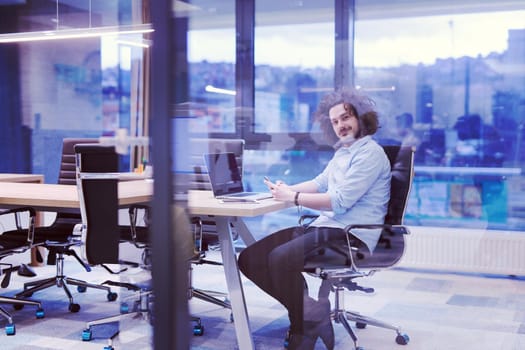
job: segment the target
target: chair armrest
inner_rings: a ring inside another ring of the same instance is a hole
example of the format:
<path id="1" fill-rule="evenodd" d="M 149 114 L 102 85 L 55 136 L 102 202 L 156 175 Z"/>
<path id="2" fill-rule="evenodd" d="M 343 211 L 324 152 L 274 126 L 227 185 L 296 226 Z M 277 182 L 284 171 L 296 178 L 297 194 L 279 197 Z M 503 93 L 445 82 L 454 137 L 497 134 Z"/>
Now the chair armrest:
<path id="1" fill-rule="evenodd" d="M 141 209 L 149 210 L 150 206 L 146 204 L 132 204 L 129 208 L 130 213 L 132 210 Z"/>
<path id="2" fill-rule="evenodd" d="M 27 237 L 26 241 L 28 246 L 32 246 L 34 238 L 34 230 L 35 226 L 36 210 L 31 207 L 22 207 L 18 208 L 10 209 L 0 212 L 0 216 L 9 215 L 14 215 L 16 230 L 22 232 L 27 230 Z M 20 214 L 26 212 L 28 213 L 28 227 L 24 228 L 21 221 Z M 23 252 L 27 248 L 21 248 Z"/>
<path id="3" fill-rule="evenodd" d="M 299 226 L 303 226 L 308 225 L 315 220 L 318 216 L 319 215 L 309 214 L 305 214 L 300 217 L 298 222 L 299 224 Z"/>
<path id="4" fill-rule="evenodd" d="M 203 244 L 202 239 L 203 241 L 203 223 L 201 217 L 190 217 L 190 224 L 193 225 L 193 232 L 194 238 L 193 236 L 194 252 L 193 250 L 194 256 L 191 258 L 194 260 L 198 260 L 204 257 Z"/>
<path id="5" fill-rule="evenodd" d="M 378 224 L 351 224 L 346 226 L 344 230 L 348 233 L 353 229 L 381 229 L 386 230 L 393 234 L 410 234 L 410 230 L 406 226 L 402 225 Z M 302 226 L 310 224 L 314 220 L 319 216 L 317 215 L 311 214 L 302 215 L 299 219 L 299 225 Z"/>
<path id="6" fill-rule="evenodd" d="M 406 226 L 402 225 L 379 224 L 352 224 L 347 226 L 346 226 L 344 230 L 348 233 L 353 229 L 382 229 L 387 231 L 393 234 L 410 234 L 410 230 Z"/>
<path id="7" fill-rule="evenodd" d="M 147 226 L 149 223 L 149 214 L 150 206 L 141 204 L 134 204 L 129 207 L 128 213 L 129 211 L 129 216 L 131 236 L 133 242 L 136 247 L 140 248 L 144 248 L 148 245 L 142 244 L 138 242 L 137 228 L 138 212 L 140 210 L 144 210 L 145 214 L 144 215 L 144 221 Z"/>
<path id="8" fill-rule="evenodd" d="M 147 205 L 135 204 L 130 206 L 128 211 L 129 213 L 130 224 L 133 228 L 137 226 L 138 212 L 140 210 L 144 210 L 145 212 L 145 223 L 148 224 L 149 218 L 149 213 L 150 207 Z"/>
<path id="9" fill-rule="evenodd" d="M 18 207 L 20 208 L 8 209 L 0 211 L 0 216 L 8 214 L 18 213 L 25 212 L 29 212 L 30 216 L 35 217 L 36 215 L 36 210 L 32 207 Z"/>
<path id="10" fill-rule="evenodd" d="M 34 208 L 30 207 L 19 207 L 21 208 L 17 208 L 4 210 L 0 212 L 0 216 L 9 215 L 14 215 L 16 228 L 21 231 L 23 228 L 20 221 L 20 216 L 18 216 L 22 213 L 28 212 L 30 221 L 29 222 L 29 226 L 34 226 L 34 221 L 36 216 L 36 212 Z"/>

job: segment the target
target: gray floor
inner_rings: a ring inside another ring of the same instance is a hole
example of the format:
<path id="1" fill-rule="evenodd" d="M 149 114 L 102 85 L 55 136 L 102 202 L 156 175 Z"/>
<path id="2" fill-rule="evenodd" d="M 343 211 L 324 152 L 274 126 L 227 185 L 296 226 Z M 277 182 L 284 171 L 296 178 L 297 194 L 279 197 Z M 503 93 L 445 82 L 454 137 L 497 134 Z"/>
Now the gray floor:
<path id="1" fill-rule="evenodd" d="M 405 269 L 401 267 L 370 276 L 362 282 L 376 289 L 375 294 L 347 293 L 345 303 L 349 308 L 401 325 L 404 332 L 410 336 L 410 343 L 404 346 L 395 344 L 395 332 L 372 327 L 357 330 L 361 346 L 368 350 L 382 350 L 403 349 L 429 350 L 434 349 L 525 350 L 525 278 L 444 273 Z M 79 293 L 72 287 L 75 300 L 83 308 L 77 313 L 70 313 L 67 308 L 68 304 L 63 291 L 57 287 L 36 293 L 33 297 L 42 300 L 46 315 L 44 319 L 35 319 L 34 308 L 29 307 L 16 311 L 10 306 L 6 306 L 15 319 L 17 332 L 13 337 L 0 332 L 1 349 L 102 349 L 107 343 L 106 338 L 118 328 L 116 324 L 95 328 L 92 342 L 81 342 L 81 335 L 87 321 L 119 312 L 120 302 L 107 302 L 105 292 L 90 290 L 86 293 Z M 271 298 L 263 293 L 249 281 L 245 280 L 244 284 L 251 326 L 257 350 L 283 348 L 283 340 L 288 324 L 285 310 Z M 193 298 L 190 303 L 191 313 L 200 316 L 205 327 L 205 334 L 200 337 L 194 336 L 188 331 L 192 349 L 237 349 L 235 334 L 229 311 Z M 115 349 L 149 349 L 152 331 L 147 322 L 135 319 L 122 322 L 120 326 L 121 331 L 114 343 Z M 206 289 L 226 290 L 221 267 L 203 265 L 194 268 L 195 286 Z M 90 273 L 83 272 L 77 263 L 69 258 L 64 271 L 71 276 L 101 282 L 109 277 L 105 271 L 97 269 Z M 336 349 L 352 349 L 352 342 L 341 326 L 335 325 L 337 342 Z M 15 274 L 9 287 L 0 291 L 5 295 L 13 295 L 29 279 L 20 277 Z M 37 267 L 38 279 L 55 273 L 53 266 Z M 132 280 L 141 280 L 148 276 L 137 270 L 130 274 Z M 131 297 L 131 293 L 125 290 L 117 290 L 120 300 Z M 309 277 L 310 284 L 313 290 L 318 281 Z M 4 328 L 6 321 L 0 318 L 0 327 Z M 213 259 L 219 253 L 211 252 L 209 256 Z M 317 349 L 324 349 L 319 343 Z"/>

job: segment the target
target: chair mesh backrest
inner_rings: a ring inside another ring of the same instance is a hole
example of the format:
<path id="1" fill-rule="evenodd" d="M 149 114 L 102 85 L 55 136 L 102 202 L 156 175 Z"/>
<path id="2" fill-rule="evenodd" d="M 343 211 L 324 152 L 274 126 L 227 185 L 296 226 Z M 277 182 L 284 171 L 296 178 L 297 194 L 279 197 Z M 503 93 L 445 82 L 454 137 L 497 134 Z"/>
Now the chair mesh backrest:
<path id="1" fill-rule="evenodd" d="M 58 184 L 75 185 L 76 183 L 76 162 L 74 146 L 78 144 L 98 143 L 98 139 L 94 138 L 64 138 L 63 140 L 61 161 L 58 180 Z"/>
<path id="2" fill-rule="evenodd" d="M 186 176 L 180 174 L 176 179 L 176 183 L 183 185 L 185 190 L 204 190 L 211 191 L 211 186 L 208 171 L 204 159 L 204 154 L 209 153 L 225 153 L 229 152 L 235 154 L 236 159 L 239 169 L 240 174 L 243 174 L 243 156 L 245 143 L 243 139 L 237 139 L 195 138 L 190 140 L 190 153 L 188 159 L 191 169 Z M 214 217 L 206 215 L 192 216 L 192 219 L 200 219 L 202 226 L 202 235 L 201 240 L 205 251 L 207 243 L 215 243 L 218 239 Z"/>
<path id="3" fill-rule="evenodd" d="M 118 179 L 113 175 L 100 173 L 118 173 L 118 156 L 113 146 L 107 146 L 84 144 L 78 144 L 74 147 L 78 157 L 78 169 L 80 173 L 97 173 L 96 178 L 81 179 L 81 187 L 87 230 L 85 241 L 86 258 L 90 264 L 118 263 L 118 255 L 120 236 L 118 224 Z"/>
<path id="4" fill-rule="evenodd" d="M 84 173 L 114 173 L 118 172 L 119 162 L 119 158 L 113 146 L 105 146 L 97 144 L 75 144 L 74 149 L 75 153 L 80 154 L 79 170 Z"/>
<path id="5" fill-rule="evenodd" d="M 398 225 L 403 224 L 403 219 L 405 212 L 411 187 L 413 176 L 413 164 L 414 152 L 412 147 L 384 146 L 383 147 L 391 164 L 392 177 L 391 182 L 391 189 L 390 200 L 387 214 L 385 220 L 385 224 Z"/>
<path id="6" fill-rule="evenodd" d="M 413 176 L 414 151 L 412 147 L 388 146 L 383 146 L 386 154 L 389 159 L 391 166 L 392 177 L 391 182 L 391 194 L 387 214 L 385 218 L 385 224 L 395 225 L 399 225 L 403 224 L 403 220 L 410 192 Z M 405 248 L 405 238 L 403 234 L 393 234 L 388 230 L 384 230 L 372 255 L 367 252 L 363 252 L 362 258 L 357 257 L 354 262 L 358 268 L 385 268 L 393 266 L 402 258 Z"/>
<path id="7" fill-rule="evenodd" d="M 243 174 L 243 162 L 244 140 L 240 139 L 191 139 L 191 148 L 190 163 L 193 171 L 190 173 L 186 183 L 188 184 L 188 190 L 211 190 L 210 180 L 203 156 L 206 153 L 225 153 L 230 152 L 235 154 L 239 168 L 240 174 Z"/>

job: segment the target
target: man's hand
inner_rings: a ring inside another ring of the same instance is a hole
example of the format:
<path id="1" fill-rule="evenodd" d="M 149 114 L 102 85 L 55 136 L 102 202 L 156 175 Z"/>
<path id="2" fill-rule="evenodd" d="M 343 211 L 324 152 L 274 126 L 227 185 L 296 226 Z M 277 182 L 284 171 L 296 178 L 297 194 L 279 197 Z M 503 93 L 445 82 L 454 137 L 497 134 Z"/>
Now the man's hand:
<path id="1" fill-rule="evenodd" d="M 281 201 L 289 201 L 293 202 L 294 200 L 295 192 L 290 189 L 290 186 L 283 182 L 279 180 L 275 182 L 277 183 L 273 183 L 270 181 L 265 181 L 265 182 L 270 190 L 274 198 L 275 199 Z"/>

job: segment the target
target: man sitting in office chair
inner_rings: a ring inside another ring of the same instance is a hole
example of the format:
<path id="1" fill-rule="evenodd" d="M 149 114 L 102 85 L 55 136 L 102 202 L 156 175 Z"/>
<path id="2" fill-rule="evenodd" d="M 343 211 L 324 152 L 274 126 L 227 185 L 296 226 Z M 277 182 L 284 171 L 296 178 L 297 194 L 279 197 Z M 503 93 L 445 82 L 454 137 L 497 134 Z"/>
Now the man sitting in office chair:
<path id="1" fill-rule="evenodd" d="M 307 227 L 293 227 L 276 232 L 246 248 L 239 256 L 239 267 L 244 274 L 261 288 L 276 299 L 288 309 L 290 324 L 288 349 L 314 349 L 317 338 L 321 338 L 328 350 L 334 348 L 334 333 L 330 317 L 329 286 L 326 282 L 322 284 L 316 300 L 309 295 L 306 283 L 302 275 L 306 254 L 326 243 L 328 239 L 332 242 L 339 240 L 346 245 L 347 235 L 342 229 L 352 223 L 374 224 L 384 222 L 390 194 L 391 168 L 390 163 L 382 147 L 370 137 L 378 130 L 378 120 L 373 101 L 353 90 L 344 88 L 324 97 L 315 113 L 329 141 L 335 144 L 336 152 L 324 170 L 314 179 L 293 185 L 288 185 L 281 181 L 272 182 L 267 180 L 265 182 L 276 200 L 292 202 L 298 207 L 302 206 L 321 211 L 321 215 Z M 380 230 L 368 230 L 357 234 L 353 239 L 356 246 L 365 246 L 372 252 L 380 236 Z M 323 227 L 331 227 L 329 239 L 321 233 Z"/>

